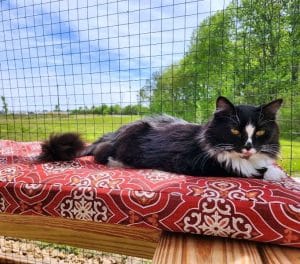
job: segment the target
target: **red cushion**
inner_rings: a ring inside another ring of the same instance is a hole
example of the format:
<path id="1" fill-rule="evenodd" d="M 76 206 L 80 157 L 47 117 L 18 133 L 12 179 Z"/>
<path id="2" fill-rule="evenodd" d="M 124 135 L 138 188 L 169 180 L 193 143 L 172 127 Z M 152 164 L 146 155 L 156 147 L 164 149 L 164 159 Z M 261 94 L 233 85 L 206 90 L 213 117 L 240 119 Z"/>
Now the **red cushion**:
<path id="1" fill-rule="evenodd" d="M 56 162 L 40 164 L 34 162 L 34 158 L 40 153 L 40 145 L 36 142 L 18 142 L 2 140 L 0 144 L 0 212 L 31 215 L 41 215 L 110 223 L 148 227 L 171 231 L 230 237 L 288 245 L 300 248 L 300 184 L 289 178 L 279 183 L 273 183 L 261 180 L 251 179 L 211 177 L 196 177 L 180 175 L 153 170 L 143 170 L 112 168 L 93 163 L 93 157 L 85 157 L 69 162 Z"/>

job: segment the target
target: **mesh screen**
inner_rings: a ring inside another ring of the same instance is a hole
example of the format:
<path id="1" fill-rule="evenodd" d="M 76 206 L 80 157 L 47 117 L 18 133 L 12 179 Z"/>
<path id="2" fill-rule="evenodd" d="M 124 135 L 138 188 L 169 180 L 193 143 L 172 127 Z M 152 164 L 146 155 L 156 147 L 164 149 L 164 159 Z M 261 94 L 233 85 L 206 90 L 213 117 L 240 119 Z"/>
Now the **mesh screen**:
<path id="1" fill-rule="evenodd" d="M 299 66 L 300 56 L 299 1 L 245 0 L 221 1 L 165 0 L 143 1 L 124 0 L 114 1 L 35 1 L 2 1 L 0 3 L 0 110 L 0 138 L 27 141 L 44 140 L 51 132 L 76 131 L 84 135 L 86 141 L 92 141 L 104 133 L 115 130 L 121 125 L 153 113 L 167 113 L 195 122 L 203 122 L 210 118 L 215 107 L 215 100 L 218 95 L 226 96 L 236 103 L 259 104 L 281 97 L 285 102 L 279 117 L 282 140 L 282 165 L 294 175 L 300 174 L 300 103 Z"/>
<path id="2" fill-rule="evenodd" d="M 113 131 L 122 125 L 150 114 L 165 113 L 180 117 L 193 122 L 204 122 L 211 118 L 218 95 L 226 96 L 235 103 L 262 104 L 277 98 L 284 98 L 284 105 L 279 114 L 281 134 L 282 158 L 280 162 L 286 170 L 294 176 L 300 176 L 300 29 L 299 0 L 232 0 L 214 1 L 170 0 L 139 1 L 135 0 L 103 1 L 99 0 L 79 1 L 1 0 L 0 8 L 0 138 L 24 141 L 44 140 L 52 132 L 75 131 L 81 133 L 85 139 L 90 142 L 107 132 Z M 9 259 L 32 263 L 151 263 L 120 256 L 115 256 L 37 242 L 29 242 L 8 238 L 1 238 L 0 260 Z M 41 252 L 50 251 L 45 258 Z"/>
<path id="3" fill-rule="evenodd" d="M 13 264 L 42 264 L 70 264 L 68 263 L 77 264 L 151 264 L 151 260 L 143 259 L 134 257 L 102 252 L 98 251 L 72 247 L 69 246 L 30 240 L 13 238 L 11 237 L 0 237 L 0 263 Z"/>

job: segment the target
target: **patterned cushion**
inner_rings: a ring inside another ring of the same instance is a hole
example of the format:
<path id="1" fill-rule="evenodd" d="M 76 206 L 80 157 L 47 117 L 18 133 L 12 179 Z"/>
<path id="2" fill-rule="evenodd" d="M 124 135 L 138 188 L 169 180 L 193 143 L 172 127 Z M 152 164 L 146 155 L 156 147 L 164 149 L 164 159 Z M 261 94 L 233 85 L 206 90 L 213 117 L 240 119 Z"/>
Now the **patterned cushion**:
<path id="1" fill-rule="evenodd" d="M 300 247 L 300 184 L 289 178 L 279 183 L 255 179 L 226 178 L 216 177 L 196 177 L 180 175 L 153 170 L 143 170 L 112 168 L 94 163 L 92 157 L 85 157 L 69 162 L 35 163 L 35 157 L 40 153 L 40 146 L 38 142 L 29 142 L 25 143 L 2 140 L 0 144 L 0 212 L 31 215 L 41 215 L 136 226 L 147 227 L 177 232 L 184 232 L 261 241 Z"/>

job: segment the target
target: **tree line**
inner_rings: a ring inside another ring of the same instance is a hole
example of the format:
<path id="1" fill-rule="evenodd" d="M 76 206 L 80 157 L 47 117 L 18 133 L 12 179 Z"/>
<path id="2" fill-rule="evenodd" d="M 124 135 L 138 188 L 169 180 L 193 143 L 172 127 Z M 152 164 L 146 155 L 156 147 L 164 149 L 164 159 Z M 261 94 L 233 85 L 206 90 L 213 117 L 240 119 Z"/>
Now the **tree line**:
<path id="1" fill-rule="evenodd" d="M 300 120 L 300 86 L 299 81 L 300 59 L 300 0 L 235 0 L 223 10 L 216 12 L 204 20 L 193 33 L 188 50 L 183 58 L 160 72 L 154 73 L 152 77 L 140 91 L 140 100 L 148 103 L 151 112 L 156 113 L 164 112 L 181 117 L 191 121 L 202 121 L 209 118 L 215 107 L 215 100 L 218 95 L 225 95 L 236 103 L 259 104 L 265 103 L 279 97 L 283 98 L 285 102 L 284 107 L 281 111 L 281 126 L 286 135 L 296 132 L 300 133 L 300 122 L 293 122 L 293 120 Z"/>
<path id="2" fill-rule="evenodd" d="M 149 109 L 149 107 L 139 104 L 131 105 L 127 105 L 123 107 L 118 104 L 112 105 L 102 104 L 98 106 L 94 106 L 90 107 L 86 106 L 64 111 L 60 109 L 60 107 L 57 103 L 52 111 L 45 110 L 41 111 L 45 114 L 53 112 L 58 113 L 81 114 L 85 114 L 108 115 L 148 115 L 150 114 Z M 9 114 L 8 107 L 5 96 L 1 96 L 2 106 L 2 110 L 0 110 L 0 114 Z M 34 112 L 29 112 L 26 114 L 37 114 Z"/>
<path id="3" fill-rule="evenodd" d="M 71 114 L 90 114 L 109 115 L 144 115 L 148 113 L 149 115 L 149 108 L 145 106 L 139 104 L 135 105 L 128 105 L 123 107 L 117 104 L 115 105 L 109 105 L 103 104 L 99 106 L 86 107 L 88 106 L 83 107 L 79 107 L 78 109 L 69 110 L 68 112 Z"/>

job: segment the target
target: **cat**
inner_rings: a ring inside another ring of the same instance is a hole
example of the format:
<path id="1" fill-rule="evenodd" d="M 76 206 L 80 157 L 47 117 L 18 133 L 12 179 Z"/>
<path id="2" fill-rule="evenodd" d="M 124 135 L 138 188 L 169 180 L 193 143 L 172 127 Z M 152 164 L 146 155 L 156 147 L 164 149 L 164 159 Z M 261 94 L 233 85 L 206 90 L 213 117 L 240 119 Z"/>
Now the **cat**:
<path id="1" fill-rule="evenodd" d="M 45 162 L 63 160 L 70 160 L 81 156 L 92 155 L 97 163 L 134 168 L 147 168 L 188 175 L 201 176 L 221 176 L 262 178 L 275 181 L 283 179 L 287 175 L 274 165 L 280 151 L 279 138 L 279 128 L 276 122 L 276 115 L 284 100 L 278 99 L 258 107 L 249 105 L 234 105 L 226 98 L 221 96 L 216 99 L 216 110 L 212 118 L 208 123 L 201 125 L 192 123 L 166 115 L 148 117 L 123 126 L 115 132 L 108 133 L 87 147 L 78 134 L 72 133 L 53 135 L 41 145 L 42 151 L 38 160 Z"/>

